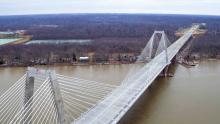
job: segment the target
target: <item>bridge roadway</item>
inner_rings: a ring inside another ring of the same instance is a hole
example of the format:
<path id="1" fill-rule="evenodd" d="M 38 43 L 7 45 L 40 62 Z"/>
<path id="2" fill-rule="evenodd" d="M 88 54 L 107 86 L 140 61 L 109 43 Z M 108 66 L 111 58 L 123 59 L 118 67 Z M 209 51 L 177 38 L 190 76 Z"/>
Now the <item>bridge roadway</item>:
<path id="1" fill-rule="evenodd" d="M 72 122 L 72 124 L 115 124 L 119 122 L 121 118 L 122 118 L 135 102 L 151 84 L 161 72 L 169 63 L 166 62 L 166 55 L 165 51 L 163 51 L 152 60 L 148 63 L 136 73 L 128 78 L 126 81 L 126 83 L 124 83 L 116 89 L 104 99 L 101 101 L 87 112 L 81 115 L 76 121 Z M 168 60 L 171 61 L 183 46 L 190 38 L 192 36 L 193 32 L 199 28 L 199 25 L 194 25 L 180 38 L 170 46 L 167 49 L 168 56 Z"/>

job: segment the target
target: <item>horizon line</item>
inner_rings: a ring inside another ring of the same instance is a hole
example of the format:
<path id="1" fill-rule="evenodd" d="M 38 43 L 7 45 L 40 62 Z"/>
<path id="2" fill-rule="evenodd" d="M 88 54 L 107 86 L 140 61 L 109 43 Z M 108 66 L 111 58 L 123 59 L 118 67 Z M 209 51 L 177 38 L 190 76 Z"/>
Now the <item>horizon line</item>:
<path id="1" fill-rule="evenodd" d="M 97 14 L 101 15 L 103 14 L 110 15 L 175 15 L 190 16 L 207 16 L 220 17 L 220 15 L 204 14 L 192 14 L 176 13 L 178 14 L 174 13 L 112 13 L 108 12 L 104 13 L 100 12 L 90 12 L 86 13 L 41 13 L 25 14 L 10 14 L 0 15 L 1 17 L 6 16 L 31 16 L 46 15 L 92 15 L 96 14 L 99 15 Z"/>

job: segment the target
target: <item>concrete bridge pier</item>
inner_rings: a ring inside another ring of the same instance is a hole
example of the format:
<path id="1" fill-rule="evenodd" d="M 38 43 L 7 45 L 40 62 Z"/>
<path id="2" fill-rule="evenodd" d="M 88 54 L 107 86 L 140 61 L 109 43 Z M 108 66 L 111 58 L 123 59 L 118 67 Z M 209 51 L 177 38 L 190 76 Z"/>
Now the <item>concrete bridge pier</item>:
<path id="1" fill-rule="evenodd" d="M 165 77 L 173 77 L 173 73 L 170 72 L 170 67 L 174 65 L 176 62 L 176 55 L 170 62 L 170 64 L 167 64 L 167 65 L 163 70 L 160 75 L 160 76 Z"/>
<path id="2" fill-rule="evenodd" d="M 172 77 L 172 76 L 169 72 L 169 65 L 167 65 L 163 70 L 159 76 L 164 77 Z"/>

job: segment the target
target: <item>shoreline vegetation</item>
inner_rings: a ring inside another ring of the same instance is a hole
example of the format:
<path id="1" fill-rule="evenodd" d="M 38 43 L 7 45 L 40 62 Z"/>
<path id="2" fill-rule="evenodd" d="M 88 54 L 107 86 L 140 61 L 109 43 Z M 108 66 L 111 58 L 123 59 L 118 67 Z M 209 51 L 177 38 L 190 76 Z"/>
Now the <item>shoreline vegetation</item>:
<path id="1" fill-rule="evenodd" d="M 119 62 L 115 63 L 117 62 L 113 63 L 109 63 L 107 62 L 105 63 L 61 63 L 47 64 L 33 65 L 18 65 L 20 66 L 14 65 L 9 66 L 5 65 L 0 65 L 0 67 L 21 67 L 36 66 L 84 66 L 99 65 L 115 65 L 130 64 L 138 64 L 136 63 L 125 63 Z"/>
<path id="2" fill-rule="evenodd" d="M 14 65 L 10 65 L 4 64 L 0 65 L 0 68 L 9 67 L 20 67 L 37 66 L 83 66 L 100 65 L 117 65 L 130 64 L 134 64 L 147 63 L 145 62 L 135 62 L 137 61 L 130 62 L 126 61 L 128 62 L 122 61 L 124 62 L 120 61 L 107 61 L 103 62 L 97 62 L 99 63 L 91 62 L 81 62 L 65 63 L 49 63 L 45 64 L 47 63 L 39 64 L 24 64 Z M 219 61 L 220 59 L 220 58 L 201 58 L 199 59 L 194 60 L 196 59 L 194 59 L 181 61 L 181 62 L 177 60 L 175 60 L 175 64 L 176 63 L 183 65 L 185 67 L 189 68 L 193 67 L 197 65 L 202 61 L 206 60 L 211 61 Z"/>
<path id="3" fill-rule="evenodd" d="M 47 64 L 31 65 L 0 65 L 0 68 L 11 67 L 27 67 L 32 66 L 30 67 L 35 66 L 86 66 L 101 65 L 103 66 L 108 65 L 116 65 L 131 64 L 136 64 L 145 63 L 143 62 L 136 63 L 132 62 L 117 62 L 111 63 L 108 62 L 104 63 L 59 63 Z M 205 58 L 198 60 L 194 61 L 194 60 L 188 62 L 180 63 L 177 61 L 175 62 L 182 65 L 187 68 L 190 68 L 196 66 L 202 61 L 206 60 L 207 62 L 207 60 L 210 61 L 219 61 L 220 59 L 214 58 Z"/>

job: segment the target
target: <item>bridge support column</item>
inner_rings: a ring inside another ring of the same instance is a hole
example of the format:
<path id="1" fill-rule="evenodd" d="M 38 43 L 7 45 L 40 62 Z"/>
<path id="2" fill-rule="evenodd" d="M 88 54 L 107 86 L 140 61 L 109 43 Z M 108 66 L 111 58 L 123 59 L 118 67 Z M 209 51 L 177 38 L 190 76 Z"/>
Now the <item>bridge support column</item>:
<path id="1" fill-rule="evenodd" d="M 165 67 L 164 72 L 164 76 L 167 77 L 169 76 L 169 65 Z"/>
<path id="2" fill-rule="evenodd" d="M 65 118 L 64 107 L 63 101 L 60 90 L 59 85 L 55 80 L 56 80 L 56 76 L 55 71 L 50 71 L 49 74 L 50 84 L 52 89 L 52 93 L 54 98 L 55 106 L 57 110 L 58 118 L 58 122 L 61 124 L 67 124 L 67 122 Z"/>
<path id="3" fill-rule="evenodd" d="M 31 120 L 30 122 L 31 116 L 27 116 L 32 114 L 30 114 L 32 111 L 32 103 L 33 97 L 32 97 L 34 93 L 34 76 L 32 72 L 28 69 L 27 72 L 26 80 L 25 84 L 24 99 L 24 113 L 23 111 L 24 116 L 23 121 L 26 120 L 24 123 L 25 124 L 31 124 Z"/>
<path id="4" fill-rule="evenodd" d="M 160 76 L 167 77 L 173 77 L 174 75 L 172 71 L 173 70 L 171 66 L 173 66 L 175 63 L 175 59 L 171 60 L 171 63 L 166 66 L 161 73 Z"/>

